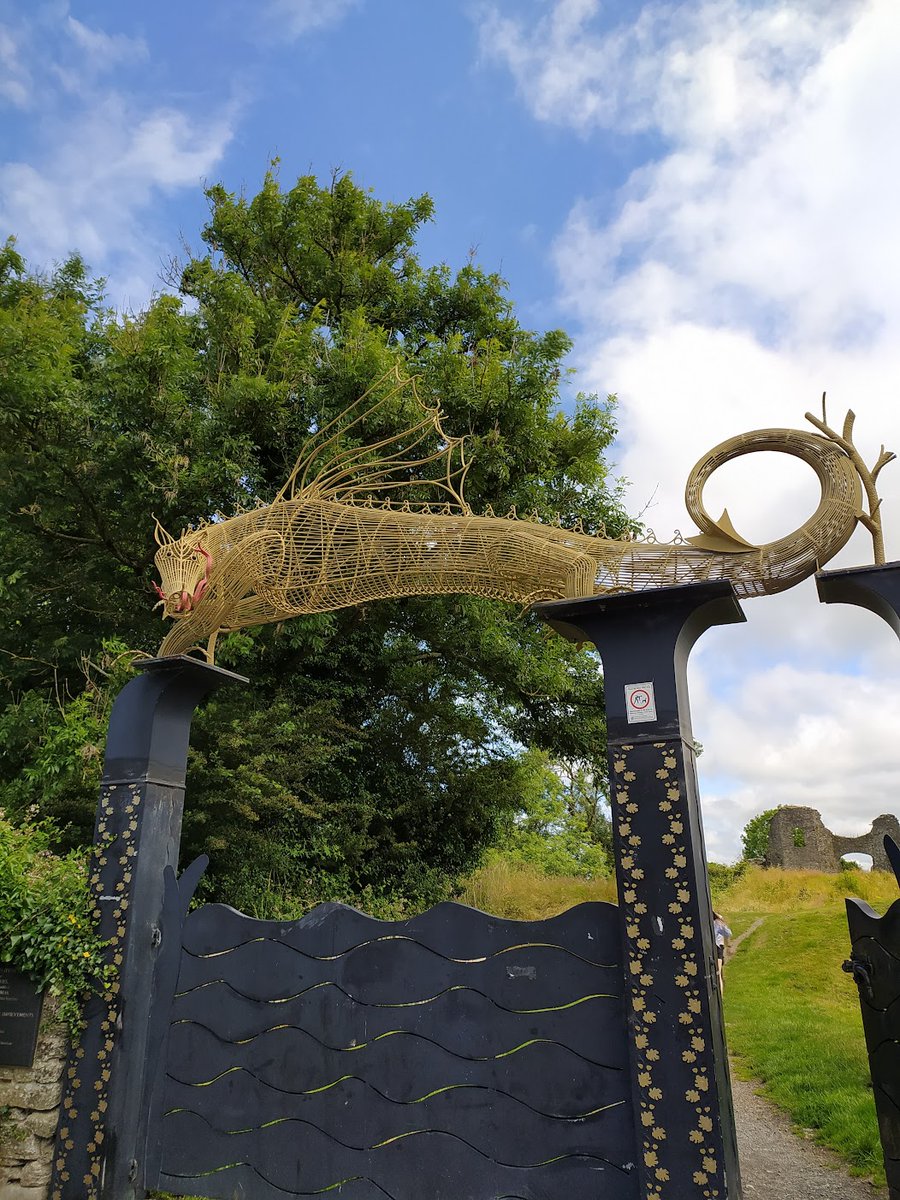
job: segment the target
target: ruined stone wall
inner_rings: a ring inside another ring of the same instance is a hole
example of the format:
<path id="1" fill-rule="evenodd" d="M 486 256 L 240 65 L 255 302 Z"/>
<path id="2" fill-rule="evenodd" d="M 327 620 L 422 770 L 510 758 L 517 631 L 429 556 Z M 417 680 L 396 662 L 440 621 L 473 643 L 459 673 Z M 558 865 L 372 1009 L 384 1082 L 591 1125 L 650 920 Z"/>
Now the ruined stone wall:
<path id="1" fill-rule="evenodd" d="M 876 818 L 869 833 L 853 838 L 832 834 L 825 826 L 818 811 L 808 807 L 791 806 L 778 809 L 773 816 L 770 827 L 766 860 L 768 866 L 790 869 L 804 869 L 829 872 L 839 872 L 841 855 L 856 853 L 868 854 L 872 857 L 874 869 L 891 870 L 883 845 L 883 836 L 889 833 L 900 845 L 900 823 L 896 817 L 884 814 Z"/>
<path id="2" fill-rule="evenodd" d="M 819 812 L 809 807 L 785 807 L 777 810 L 773 816 L 770 828 L 766 861 L 769 866 L 823 871 L 835 871 L 839 869 L 832 836 L 823 823 Z"/>
<path id="3" fill-rule="evenodd" d="M 0 1197 L 4 1200 L 46 1200 L 51 1171 L 52 1156 L 68 1046 L 67 1031 L 58 1021 L 56 1003 L 49 993 L 45 1000 L 33 1067 L 0 1067 Z"/>
<path id="4" fill-rule="evenodd" d="M 834 836 L 835 851 L 839 857 L 844 854 L 861 853 L 871 855 L 873 862 L 873 869 L 889 871 L 891 867 L 884 848 L 883 838 L 887 833 L 900 845 L 900 821 L 893 815 L 879 815 L 873 823 L 872 830 L 868 833 L 856 838 Z"/>

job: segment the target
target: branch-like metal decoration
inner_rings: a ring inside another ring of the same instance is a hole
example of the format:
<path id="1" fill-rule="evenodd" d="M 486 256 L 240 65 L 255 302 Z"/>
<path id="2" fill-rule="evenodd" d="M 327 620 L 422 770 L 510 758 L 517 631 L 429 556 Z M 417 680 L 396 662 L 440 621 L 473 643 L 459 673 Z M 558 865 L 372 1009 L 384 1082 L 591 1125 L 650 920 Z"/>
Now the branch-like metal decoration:
<path id="1" fill-rule="evenodd" d="M 871 469 L 867 468 L 861 455 L 853 443 L 852 436 L 855 414 L 852 410 L 848 410 L 841 435 L 827 425 L 826 408 L 826 393 L 822 394 L 822 419 L 817 418 L 814 414 L 807 412 L 804 416 L 828 438 L 843 449 L 850 459 L 857 471 L 865 492 L 868 511 L 860 511 L 858 519 L 872 535 L 874 562 L 882 565 L 885 561 L 884 537 L 881 516 L 881 499 L 877 496 L 876 482 L 881 469 L 897 457 L 894 452 L 886 451 L 882 443 L 876 462 Z"/>
<path id="2" fill-rule="evenodd" d="M 668 542 L 591 535 L 509 515 L 474 514 L 462 496 L 467 467 L 464 442 L 443 430 L 439 409 L 422 405 L 412 381 L 395 374 L 378 382 L 348 410 L 310 439 L 283 489 L 271 504 L 204 522 L 174 538 L 157 524 L 160 605 L 176 623 L 161 643 L 162 656 L 200 649 L 212 663 L 218 633 L 388 598 L 463 593 L 530 605 L 536 602 L 729 578 L 740 597 L 783 591 L 819 569 L 847 543 L 859 520 L 874 534 L 876 561 L 883 561 L 880 502 L 875 491 L 876 475 L 895 456 L 882 450 L 874 469 L 867 469 L 851 440 L 853 415 L 849 413 L 841 436 L 807 413 L 822 435 L 787 429 L 764 429 L 734 437 L 705 454 L 689 475 L 684 501 L 701 534 Z M 808 462 L 819 478 L 822 496 L 814 514 L 792 534 L 760 547 L 745 541 L 735 530 L 726 511 L 717 522 L 705 510 L 701 497 L 708 478 L 725 462 L 754 451 L 780 451 Z M 404 431 L 347 448 L 347 439 L 387 424 L 391 409 L 408 402 L 410 392 L 421 417 Z M 861 481 L 869 510 L 863 511 Z"/>

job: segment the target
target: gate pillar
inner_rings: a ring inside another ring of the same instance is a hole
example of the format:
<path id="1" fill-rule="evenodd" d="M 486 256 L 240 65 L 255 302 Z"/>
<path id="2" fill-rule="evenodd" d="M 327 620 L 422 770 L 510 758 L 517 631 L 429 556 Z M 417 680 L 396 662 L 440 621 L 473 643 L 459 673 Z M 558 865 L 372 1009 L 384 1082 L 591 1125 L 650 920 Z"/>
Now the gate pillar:
<path id="1" fill-rule="evenodd" d="M 718 987 L 713 926 L 686 683 L 686 663 L 692 645 L 708 627 L 745 620 L 729 581 L 715 581 L 654 590 L 537 604 L 534 611 L 561 634 L 574 641 L 595 643 L 603 662 L 609 752 L 612 820 L 623 941 L 632 1090 L 643 1200 L 740 1200 L 741 1190 L 721 999 Z"/>
<path id="2" fill-rule="evenodd" d="M 206 695 L 228 681 L 247 682 L 244 678 L 185 655 L 142 662 L 142 674 L 127 684 L 115 701 L 110 720 L 95 830 L 90 885 L 99 919 L 100 936 L 108 940 L 106 959 L 118 972 L 108 996 L 93 996 L 84 1010 L 85 1027 L 67 1067 L 50 1191 L 51 1200 L 135 1200 L 144 1195 L 142 1166 L 146 1111 L 143 1099 L 150 1068 L 147 1059 L 147 1035 L 155 964 L 159 945 L 165 866 L 178 867 L 190 724 L 196 707 Z"/>
<path id="3" fill-rule="evenodd" d="M 843 969 L 852 972 L 859 989 L 859 998 L 890 1200 L 900 1200 L 900 1096 L 897 1084 L 900 1073 L 900 982 L 900 901 L 896 901 L 880 919 L 867 903 L 848 897 L 846 904 L 852 952 Z M 900 637 L 900 563 L 894 563 L 821 572 L 815 577 L 820 599 L 826 603 L 847 603 L 866 608 L 880 616 Z M 885 847 L 900 883 L 900 855 L 890 837 L 884 837 Z"/>
<path id="4" fill-rule="evenodd" d="M 900 563 L 894 562 L 879 565 L 840 569 L 816 573 L 816 584 L 820 600 L 824 603 L 845 603 L 865 608 L 877 614 L 900 636 Z"/>

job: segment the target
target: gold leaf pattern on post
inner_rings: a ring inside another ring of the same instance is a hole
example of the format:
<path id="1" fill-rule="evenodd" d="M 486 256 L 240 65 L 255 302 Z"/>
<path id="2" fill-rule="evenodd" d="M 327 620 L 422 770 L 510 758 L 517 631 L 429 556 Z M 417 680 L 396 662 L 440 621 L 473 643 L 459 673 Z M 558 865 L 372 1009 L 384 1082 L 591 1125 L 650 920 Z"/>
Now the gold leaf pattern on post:
<path id="1" fill-rule="evenodd" d="M 63 1104 L 69 1126 L 76 1121 L 82 1108 L 89 1107 L 90 1132 L 87 1136 L 88 1168 L 82 1179 L 85 1200 L 97 1200 L 104 1153 L 102 1119 L 108 1107 L 108 1086 L 111 1074 L 110 1067 L 104 1064 L 90 1089 L 71 1066 L 67 1072 L 67 1084 Z M 93 918 L 100 921 L 99 899 L 105 894 L 102 870 L 113 856 L 120 871 L 126 868 L 135 853 L 134 839 L 137 822 L 135 816 L 127 823 L 123 821 L 121 832 L 110 840 L 107 835 L 118 805 L 122 804 L 116 783 L 101 788 L 98 823 L 90 885 L 94 903 Z M 113 981 L 104 996 L 105 1010 L 98 1029 L 106 1037 L 96 1046 L 95 1057 L 99 1065 L 107 1063 L 114 1048 L 119 1010 L 119 982 Z M 54 1162 L 55 1176 L 49 1200 L 62 1200 L 62 1184 L 69 1180 L 68 1155 L 75 1150 L 75 1141 L 60 1133 L 62 1147 Z M 115 931 L 107 942 L 107 960 L 121 964 L 126 929 L 120 909 L 128 907 L 129 899 L 123 898 L 113 914 L 117 922 Z M 122 811 L 131 814 L 140 806 L 141 798 L 136 784 L 130 784 L 127 804 L 122 805 Z M 118 894 L 128 897 L 131 889 L 130 872 Z M 84 1058 L 83 1048 L 79 1046 L 74 1054 L 77 1059 Z M 101 847 L 107 852 L 101 855 L 97 852 Z"/>
<path id="2" fill-rule="evenodd" d="M 620 859 L 620 899 L 623 909 L 634 1038 L 642 1158 L 647 1172 L 647 1200 L 663 1200 L 669 1193 L 670 1171 L 664 1164 L 668 1132 L 660 1116 L 660 1103 L 664 1098 L 668 1109 L 683 1104 L 693 1112 L 693 1124 L 688 1135 L 693 1161 L 689 1170 L 703 1200 L 719 1200 L 721 1193 L 715 1182 L 719 1166 L 711 1136 L 714 1128 L 707 1063 L 702 991 L 704 973 L 699 934 L 690 920 L 679 920 L 679 912 L 692 901 L 691 884 L 686 875 L 687 857 L 683 835 L 688 821 L 677 773 L 677 762 L 669 743 L 652 743 L 659 756 L 659 766 L 650 774 L 658 780 L 662 798 L 658 801 L 660 840 L 670 864 L 663 873 L 675 898 L 668 909 L 675 910 L 670 944 L 676 955 L 674 981 L 682 1000 L 678 1018 L 685 1047 L 680 1054 L 691 1083 L 680 1097 L 664 1096 L 656 1065 L 673 1053 L 664 1033 L 658 1026 L 653 975 L 649 967 L 653 920 L 640 896 L 643 873 L 629 854 Z M 632 768 L 635 745 L 616 746 L 613 757 L 614 811 L 620 834 L 637 810 L 629 789 L 637 774 Z"/>

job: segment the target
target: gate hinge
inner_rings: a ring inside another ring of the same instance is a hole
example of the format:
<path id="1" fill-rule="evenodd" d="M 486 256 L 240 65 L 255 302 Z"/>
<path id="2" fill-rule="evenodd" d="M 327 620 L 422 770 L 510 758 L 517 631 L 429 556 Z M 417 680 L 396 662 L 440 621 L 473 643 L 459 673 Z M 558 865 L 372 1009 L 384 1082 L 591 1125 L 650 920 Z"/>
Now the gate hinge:
<path id="1" fill-rule="evenodd" d="M 842 963 L 842 971 L 853 975 L 854 980 L 860 988 L 864 988 L 869 995 L 872 991 L 872 965 L 867 961 L 851 957 Z"/>

